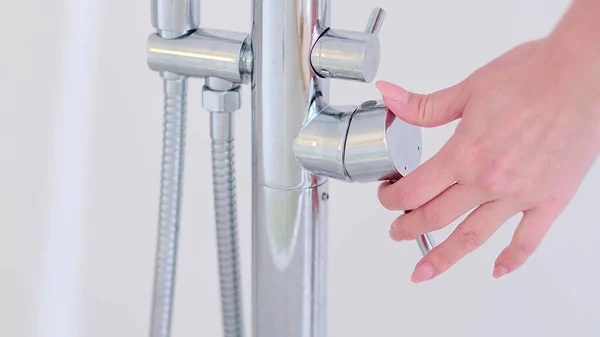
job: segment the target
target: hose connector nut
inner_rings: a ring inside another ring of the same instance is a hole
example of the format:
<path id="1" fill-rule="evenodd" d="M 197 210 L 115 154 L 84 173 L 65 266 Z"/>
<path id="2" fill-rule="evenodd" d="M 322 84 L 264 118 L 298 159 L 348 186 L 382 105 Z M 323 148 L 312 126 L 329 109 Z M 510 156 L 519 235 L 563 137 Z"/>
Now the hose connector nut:
<path id="1" fill-rule="evenodd" d="M 210 88 L 205 85 L 203 88 L 202 93 L 203 102 L 202 103 L 205 110 L 213 112 L 233 112 L 238 110 L 241 106 L 241 95 L 239 91 L 240 87 L 238 86 L 234 88 L 227 90 L 214 90 Z"/>

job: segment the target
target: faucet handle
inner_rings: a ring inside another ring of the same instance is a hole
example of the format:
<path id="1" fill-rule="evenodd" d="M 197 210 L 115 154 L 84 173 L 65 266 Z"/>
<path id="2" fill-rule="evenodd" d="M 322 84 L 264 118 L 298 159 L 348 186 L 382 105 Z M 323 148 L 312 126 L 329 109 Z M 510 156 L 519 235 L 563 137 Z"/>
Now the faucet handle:
<path id="1" fill-rule="evenodd" d="M 317 39 L 313 46 L 310 59 L 312 67 L 317 75 L 324 78 L 333 78 L 351 80 L 369 83 L 374 79 L 378 69 L 380 58 L 380 43 L 378 35 L 385 16 L 385 11 L 380 8 L 374 8 L 371 13 L 365 31 L 354 31 L 340 30 L 329 28 Z"/>
<path id="2" fill-rule="evenodd" d="M 372 9 L 365 31 L 365 33 L 378 35 L 385 18 L 385 11 L 381 8 L 376 7 Z"/>
<path id="3" fill-rule="evenodd" d="M 420 165 L 422 156 L 422 137 L 420 128 L 409 124 L 396 117 L 381 100 L 369 100 L 357 107 L 340 107 L 328 106 L 304 125 L 295 138 L 293 150 L 299 164 L 311 173 L 347 182 L 368 182 L 397 180 L 413 171 Z"/>

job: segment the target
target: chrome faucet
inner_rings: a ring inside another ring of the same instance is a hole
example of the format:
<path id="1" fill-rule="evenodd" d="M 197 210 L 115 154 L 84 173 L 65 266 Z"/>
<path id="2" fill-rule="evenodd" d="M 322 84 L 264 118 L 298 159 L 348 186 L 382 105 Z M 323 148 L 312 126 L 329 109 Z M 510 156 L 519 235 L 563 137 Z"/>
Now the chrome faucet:
<path id="1" fill-rule="evenodd" d="M 242 84 L 251 84 L 253 125 L 252 210 L 252 310 L 252 333 L 254 337 L 324 337 L 326 332 L 326 271 L 328 178 L 351 182 L 369 182 L 399 179 L 420 165 L 422 148 L 420 130 L 395 117 L 381 101 L 371 100 L 355 106 L 335 106 L 328 103 L 329 79 L 343 79 L 370 83 L 376 75 L 379 63 L 380 46 L 378 35 L 386 13 L 381 9 L 373 9 L 364 32 L 334 29 L 329 26 L 330 0 L 253 0 L 253 25 L 251 34 L 209 29 L 200 26 L 200 0 L 152 0 L 152 21 L 157 33 L 150 35 L 147 48 L 148 66 L 161 75 L 164 83 L 165 105 L 159 225 L 150 333 L 151 337 L 170 337 L 182 189 L 187 78 L 204 78 L 203 106 L 211 115 L 210 131 L 213 148 L 213 178 L 224 335 L 228 337 L 244 336 L 238 249 L 233 149 L 233 113 L 241 107 L 240 92 Z M 429 236 L 422 236 L 418 242 L 423 254 L 434 246 Z"/>

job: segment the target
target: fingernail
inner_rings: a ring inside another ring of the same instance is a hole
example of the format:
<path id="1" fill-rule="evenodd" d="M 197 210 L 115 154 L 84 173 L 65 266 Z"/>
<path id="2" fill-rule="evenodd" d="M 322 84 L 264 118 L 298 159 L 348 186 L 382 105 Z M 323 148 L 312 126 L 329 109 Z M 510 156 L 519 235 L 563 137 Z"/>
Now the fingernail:
<path id="1" fill-rule="evenodd" d="M 420 283 L 424 281 L 426 281 L 430 279 L 434 276 L 435 272 L 435 270 L 432 265 L 427 262 L 425 262 L 418 265 L 417 266 L 414 271 L 411 278 L 413 283 Z"/>
<path id="2" fill-rule="evenodd" d="M 499 278 L 503 276 L 508 273 L 508 269 L 502 265 L 498 265 L 496 266 L 495 267 L 493 273 L 494 278 Z"/>
<path id="3" fill-rule="evenodd" d="M 389 100 L 394 102 L 400 105 L 405 105 L 408 101 L 410 93 L 404 89 L 392 83 L 384 81 L 377 81 L 376 86 L 383 96 L 385 100 Z"/>

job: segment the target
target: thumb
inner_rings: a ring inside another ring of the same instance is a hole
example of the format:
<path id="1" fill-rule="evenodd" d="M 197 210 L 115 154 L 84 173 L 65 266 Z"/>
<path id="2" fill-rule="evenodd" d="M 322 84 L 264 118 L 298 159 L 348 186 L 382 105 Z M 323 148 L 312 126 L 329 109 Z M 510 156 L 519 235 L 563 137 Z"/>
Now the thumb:
<path id="1" fill-rule="evenodd" d="M 450 122 L 461 117 L 465 106 L 468 100 L 464 82 L 440 91 L 424 95 L 412 93 L 394 84 L 384 81 L 379 81 L 375 84 L 383 96 L 384 101 L 389 109 L 399 118 L 410 124 L 425 127 L 436 127 Z"/>

